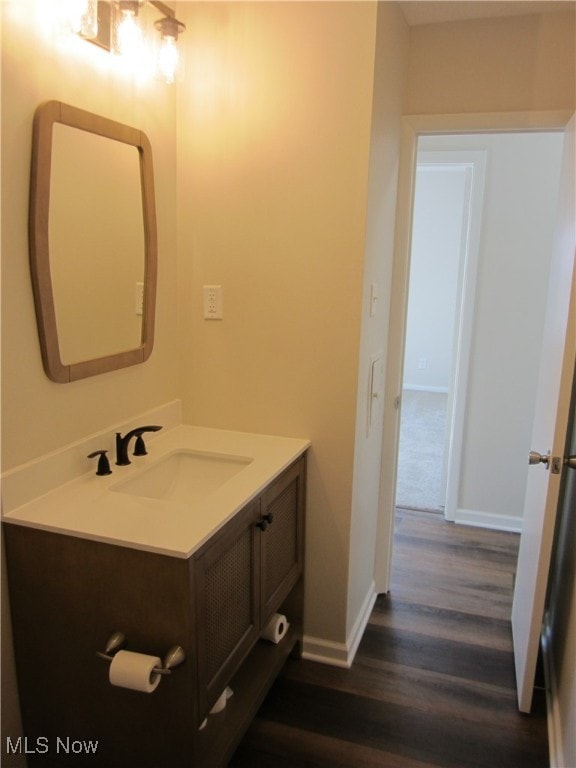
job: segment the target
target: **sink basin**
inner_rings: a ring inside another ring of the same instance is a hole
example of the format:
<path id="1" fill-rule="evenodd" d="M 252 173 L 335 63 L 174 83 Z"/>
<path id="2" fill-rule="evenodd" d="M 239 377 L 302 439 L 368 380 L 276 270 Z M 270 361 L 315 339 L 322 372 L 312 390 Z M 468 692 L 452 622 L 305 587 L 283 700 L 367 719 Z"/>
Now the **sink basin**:
<path id="1" fill-rule="evenodd" d="M 253 461 L 248 457 L 187 450 L 180 450 L 169 454 L 136 475 L 111 487 L 111 491 L 142 497 L 175 501 L 184 503 L 207 496 L 216 490 Z"/>

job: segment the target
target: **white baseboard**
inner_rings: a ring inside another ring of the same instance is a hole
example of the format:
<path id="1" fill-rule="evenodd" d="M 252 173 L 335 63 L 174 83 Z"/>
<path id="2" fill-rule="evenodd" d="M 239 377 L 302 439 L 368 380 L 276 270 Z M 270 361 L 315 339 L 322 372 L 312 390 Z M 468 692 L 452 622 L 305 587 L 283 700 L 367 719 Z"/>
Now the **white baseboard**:
<path id="1" fill-rule="evenodd" d="M 449 390 L 448 391 L 448 387 L 411 384 L 403 384 L 401 389 L 405 390 L 427 392 L 447 394 Z"/>
<path id="2" fill-rule="evenodd" d="M 309 636 L 304 634 L 302 657 L 308 660 L 333 666 L 345 668 L 349 668 L 352 665 L 348 658 L 347 648 L 345 643 L 338 643 Z"/>
<path id="3" fill-rule="evenodd" d="M 522 518 L 515 516 L 507 515 L 503 515 L 475 510 L 457 508 L 455 512 L 454 523 L 484 528 L 520 533 L 522 532 Z"/>
<path id="4" fill-rule="evenodd" d="M 352 664 L 372 611 L 377 595 L 374 582 L 372 582 L 361 607 L 353 627 L 345 643 L 339 643 L 307 635 L 303 636 L 303 650 L 302 655 L 305 659 L 338 667 L 349 668 Z"/>
<path id="5" fill-rule="evenodd" d="M 547 613 L 544 618 L 542 634 L 542 651 L 546 691 L 547 713 L 547 725 L 549 749 L 550 768 L 565 768 L 564 754 L 561 733 L 559 705 L 557 683 L 552 656 L 552 649 L 549 640 L 549 627 Z"/>

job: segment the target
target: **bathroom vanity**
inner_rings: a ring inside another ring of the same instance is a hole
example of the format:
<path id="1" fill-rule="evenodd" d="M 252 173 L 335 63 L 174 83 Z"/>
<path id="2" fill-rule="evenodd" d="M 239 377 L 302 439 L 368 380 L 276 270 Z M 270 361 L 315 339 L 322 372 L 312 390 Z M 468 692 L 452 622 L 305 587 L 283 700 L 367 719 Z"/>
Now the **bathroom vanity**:
<path id="1" fill-rule="evenodd" d="M 204 430 L 182 427 L 157 440 L 142 464 L 116 470 L 110 479 L 88 475 L 6 515 L 4 533 L 6 545 L 15 648 L 27 756 L 31 765 L 173 768 L 226 764 L 288 656 L 299 653 L 302 637 L 306 442 L 272 437 L 267 448 L 263 436 L 245 435 L 224 451 L 225 440 L 235 433 Z M 182 500 L 139 495 L 153 492 L 142 481 L 185 444 L 192 456 L 224 455 L 243 465 L 233 476 L 188 506 Z M 98 656 L 115 630 L 125 634 L 127 650 L 162 657 L 174 644 L 184 649 L 185 661 L 165 675 L 152 693 L 110 685 L 108 661 Z M 286 616 L 290 628 L 278 643 L 263 639 L 262 632 L 277 611 Z M 211 713 L 228 687 L 231 693 L 223 710 Z M 72 530 L 73 508 L 83 497 L 85 506 L 76 510 L 76 530 Z M 261 453 L 253 447 L 262 439 Z"/>

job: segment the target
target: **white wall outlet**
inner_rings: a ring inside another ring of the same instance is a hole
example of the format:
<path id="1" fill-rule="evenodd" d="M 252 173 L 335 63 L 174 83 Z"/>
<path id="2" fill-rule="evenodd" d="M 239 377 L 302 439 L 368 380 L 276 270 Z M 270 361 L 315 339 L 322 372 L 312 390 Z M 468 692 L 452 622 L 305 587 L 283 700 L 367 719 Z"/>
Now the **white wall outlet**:
<path id="1" fill-rule="evenodd" d="M 222 286 L 218 285 L 205 285 L 203 288 L 204 319 L 211 320 L 223 319 L 222 296 Z"/>
<path id="2" fill-rule="evenodd" d="M 135 287 L 135 314 L 139 316 L 143 315 L 144 291 L 144 282 L 136 282 Z"/>
<path id="3" fill-rule="evenodd" d="M 428 365 L 428 359 L 424 357 L 420 357 L 418 361 L 418 370 L 423 370 L 427 369 Z"/>

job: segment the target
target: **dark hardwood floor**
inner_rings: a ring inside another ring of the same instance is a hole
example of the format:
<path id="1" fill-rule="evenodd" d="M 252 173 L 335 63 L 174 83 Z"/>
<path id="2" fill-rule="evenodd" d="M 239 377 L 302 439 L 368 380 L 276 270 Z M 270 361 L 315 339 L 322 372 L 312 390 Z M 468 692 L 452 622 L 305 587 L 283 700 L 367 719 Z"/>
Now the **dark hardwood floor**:
<path id="1" fill-rule="evenodd" d="M 537 691 L 532 716 L 517 712 L 510 624 L 509 619 L 518 542 L 518 535 L 452 525 L 439 514 L 398 510 L 391 594 L 379 597 L 351 669 L 342 669 L 302 660 L 288 662 L 230 763 L 233 768 L 369 768 L 376 766 L 390 768 L 545 768 L 549 765 L 544 691 Z"/>

